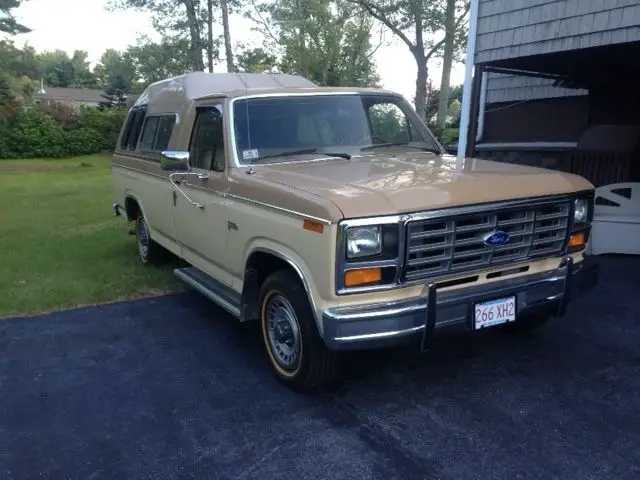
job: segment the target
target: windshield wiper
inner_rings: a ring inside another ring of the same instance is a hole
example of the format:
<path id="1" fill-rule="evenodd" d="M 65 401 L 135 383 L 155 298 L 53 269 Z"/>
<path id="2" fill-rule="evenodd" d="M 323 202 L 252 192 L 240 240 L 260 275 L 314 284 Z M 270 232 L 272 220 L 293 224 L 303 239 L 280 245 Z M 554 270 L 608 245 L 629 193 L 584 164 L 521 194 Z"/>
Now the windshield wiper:
<path id="1" fill-rule="evenodd" d="M 289 151 L 279 152 L 269 154 L 260 156 L 254 159 L 254 161 L 257 161 L 270 158 L 289 156 L 318 153 L 317 154 L 328 156 L 340 158 L 351 159 L 351 155 L 347 153 L 339 152 L 323 152 L 316 148 L 309 148 L 307 149 L 302 149 Z"/>
<path id="2" fill-rule="evenodd" d="M 408 144 L 410 143 L 402 142 L 390 142 L 388 143 L 384 143 L 374 144 L 363 147 L 361 147 L 360 151 L 376 148 L 382 147 L 403 146 L 410 148 L 420 149 L 421 150 L 437 154 L 443 153 L 438 149 L 433 147 L 428 147 L 413 145 Z"/>

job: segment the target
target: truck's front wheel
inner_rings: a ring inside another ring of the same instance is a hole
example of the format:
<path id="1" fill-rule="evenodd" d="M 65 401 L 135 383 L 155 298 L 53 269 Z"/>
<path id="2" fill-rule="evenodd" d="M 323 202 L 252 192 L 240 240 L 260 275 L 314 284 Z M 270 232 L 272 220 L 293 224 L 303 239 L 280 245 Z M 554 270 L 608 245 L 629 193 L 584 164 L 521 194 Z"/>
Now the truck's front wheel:
<path id="1" fill-rule="evenodd" d="M 136 242 L 138 254 L 140 259 L 143 264 L 159 264 L 163 262 L 165 258 L 165 252 L 161 246 L 152 240 L 148 228 L 144 215 L 140 212 L 136 218 Z"/>
<path id="2" fill-rule="evenodd" d="M 281 270 L 270 275 L 263 283 L 260 294 L 260 318 L 263 341 L 271 364 L 278 379 L 290 388 L 301 391 L 308 391 L 318 389 L 334 378 L 338 364 L 337 353 L 328 349 L 318 333 L 313 314 L 305 290 L 297 276 L 287 270 Z"/>

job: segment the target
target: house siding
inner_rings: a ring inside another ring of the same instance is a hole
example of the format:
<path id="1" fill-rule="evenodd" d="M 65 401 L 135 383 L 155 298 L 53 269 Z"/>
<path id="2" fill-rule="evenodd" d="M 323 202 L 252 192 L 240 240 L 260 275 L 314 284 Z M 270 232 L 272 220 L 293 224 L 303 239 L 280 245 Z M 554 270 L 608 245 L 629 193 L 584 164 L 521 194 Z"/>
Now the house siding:
<path id="1" fill-rule="evenodd" d="M 487 103 L 515 102 L 529 100 L 588 95 L 589 91 L 582 89 L 572 89 L 553 86 L 554 80 L 545 78 L 520 76 L 494 73 L 485 73 L 488 75 L 487 86 L 487 94 L 486 99 Z"/>
<path id="2" fill-rule="evenodd" d="M 635 41 L 640 41 L 640 2 L 635 0 L 480 0 L 478 15 L 475 64 L 511 58 Z"/>

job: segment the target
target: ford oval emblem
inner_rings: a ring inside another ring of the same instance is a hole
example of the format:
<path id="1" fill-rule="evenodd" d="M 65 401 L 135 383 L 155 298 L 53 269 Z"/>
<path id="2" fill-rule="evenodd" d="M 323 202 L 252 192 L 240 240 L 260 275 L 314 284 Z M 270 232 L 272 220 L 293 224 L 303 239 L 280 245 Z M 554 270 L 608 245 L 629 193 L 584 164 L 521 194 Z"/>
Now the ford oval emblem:
<path id="1" fill-rule="evenodd" d="M 483 241 L 486 245 L 491 246 L 500 246 L 505 244 L 509 241 L 510 237 L 508 233 L 503 231 L 495 231 L 488 234 L 483 237 Z"/>

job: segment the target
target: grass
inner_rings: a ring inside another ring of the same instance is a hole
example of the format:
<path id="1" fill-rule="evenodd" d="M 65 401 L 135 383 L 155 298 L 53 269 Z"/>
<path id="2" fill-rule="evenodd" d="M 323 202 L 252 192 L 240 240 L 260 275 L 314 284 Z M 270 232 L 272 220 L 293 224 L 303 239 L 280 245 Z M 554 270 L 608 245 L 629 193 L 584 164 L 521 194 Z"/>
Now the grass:
<path id="1" fill-rule="evenodd" d="M 69 307 L 158 294 L 181 289 L 183 285 L 173 276 L 171 263 L 160 268 L 142 266 L 137 257 L 135 237 L 128 234 L 129 227 L 123 217 L 113 217 L 111 207 L 114 200 L 109 157 L 103 155 L 57 160 L 0 160 L 0 317 L 35 313 Z"/>

